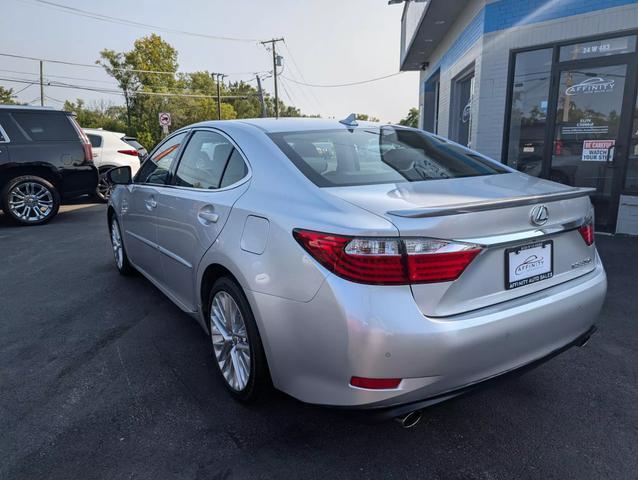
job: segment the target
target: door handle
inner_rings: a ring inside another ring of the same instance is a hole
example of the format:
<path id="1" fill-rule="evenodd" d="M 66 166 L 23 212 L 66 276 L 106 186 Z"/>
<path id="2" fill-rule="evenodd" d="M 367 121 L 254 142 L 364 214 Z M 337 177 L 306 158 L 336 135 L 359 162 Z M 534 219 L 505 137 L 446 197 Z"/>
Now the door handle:
<path id="1" fill-rule="evenodd" d="M 149 210 L 155 209 L 157 206 L 157 202 L 153 196 L 145 201 L 146 205 Z"/>
<path id="2" fill-rule="evenodd" d="M 219 220 L 219 215 L 213 212 L 204 210 L 198 213 L 198 217 L 206 223 L 215 223 Z"/>

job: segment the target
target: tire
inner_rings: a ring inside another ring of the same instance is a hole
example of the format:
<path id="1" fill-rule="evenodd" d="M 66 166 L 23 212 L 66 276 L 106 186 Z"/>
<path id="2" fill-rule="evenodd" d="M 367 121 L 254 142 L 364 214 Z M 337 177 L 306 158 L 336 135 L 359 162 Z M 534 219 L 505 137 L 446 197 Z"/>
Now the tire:
<path id="1" fill-rule="evenodd" d="M 228 277 L 221 277 L 214 284 L 209 294 L 208 301 L 208 324 L 214 359 L 226 388 L 235 399 L 243 403 L 253 403 L 264 398 L 271 389 L 270 377 L 264 350 L 254 317 L 247 300 L 240 286 L 232 279 Z M 231 328 L 228 323 L 223 322 L 219 313 L 220 309 L 228 313 L 233 311 L 233 304 L 238 310 L 240 317 L 236 317 Z M 246 347 L 248 351 L 248 365 L 246 368 Z M 243 369 L 244 375 L 240 374 L 238 369 Z M 222 326 L 225 330 L 223 334 L 221 330 Z"/>
<path id="2" fill-rule="evenodd" d="M 25 226 L 40 225 L 47 223 L 57 214 L 60 206 L 60 195 L 52 183 L 41 177 L 30 175 L 26 175 L 10 179 L 1 191 L 1 202 L 5 213 L 12 222 Z"/>
<path id="3" fill-rule="evenodd" d="M 109 183 L 106 177 L 106 173 L 111 169 L 116 167 L 109 167 L 105 168 L 102 168 L 99 170 L 98 183 L 94 197 L 98 201 L 102 203 L 107 203 L 109 199 L 113 189 L 113 185 Z"/>
<path id="4" fill-rule="evenodd" d="M 120 226 L 115 215 L 113 215 L 111 219 L 109 228 L 111 241 L 116 267 L 121 275 L 127 276 L 133 274 L 134 269 L 130 263 L 128 258 L 122 238 Z"/>

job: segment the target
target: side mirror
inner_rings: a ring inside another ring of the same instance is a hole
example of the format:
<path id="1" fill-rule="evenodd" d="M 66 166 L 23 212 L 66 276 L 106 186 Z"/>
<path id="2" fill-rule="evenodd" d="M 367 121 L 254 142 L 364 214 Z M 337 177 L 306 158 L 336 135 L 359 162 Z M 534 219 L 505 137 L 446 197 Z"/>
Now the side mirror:
<path id="1" fill-rule="evenodd" d="M 113 185 L 127 185 L 132 183 L 132 171 L 130 166 L 124 166 L 120 167 L 114 168 L 106 172 L 106 177 L 109 183 Z"/>

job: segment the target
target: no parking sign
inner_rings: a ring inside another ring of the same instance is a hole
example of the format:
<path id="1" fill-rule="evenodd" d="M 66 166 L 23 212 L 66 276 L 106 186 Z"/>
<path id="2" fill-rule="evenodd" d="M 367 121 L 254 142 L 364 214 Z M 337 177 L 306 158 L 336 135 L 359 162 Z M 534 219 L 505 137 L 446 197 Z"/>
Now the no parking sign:
<path id="1" fill-rule="evenodd" d="M 159 122 L 160 126 L 170 126 L 171 124 L 171 114 L 167 112 L 163 112 L 159 113 Z"/>

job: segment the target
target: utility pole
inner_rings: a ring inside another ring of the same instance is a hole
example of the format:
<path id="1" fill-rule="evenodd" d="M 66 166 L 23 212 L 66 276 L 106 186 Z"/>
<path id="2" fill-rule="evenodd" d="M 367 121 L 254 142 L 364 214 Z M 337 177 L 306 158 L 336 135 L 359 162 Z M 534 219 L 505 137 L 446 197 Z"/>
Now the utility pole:
<path id="1" fill-rule="evenodd" d="M 216 76 L 217 92 L 217 112 L 218 120 L 221 120 L 221 88 L 220 76 L 222 79 L 227 76 L 221 73 L 211 73 L 211 76 L 214 80 Z"/>
<path id="2" fill-rule="evenodd" d="M 256 77 L 258 88 L 258 92 L 261 108 L 261 114 L 262 118 L 263 118 L 267 117 L 267 108 L 265 103 L 263 91 L 260 77 L 256 73 Z"/>
<path id="3" fill-rule="evenodd" d="M 40 60 L 39 63 L 40 83 L 40 100 L 41 106 L 44 106 L 44 93 L 43 72 L 43 60 Z"/>
<path id="4" fill-rule="evenodd" d="M 278 91 L 277 74 L 277 67 L 279 62 L 279 58 L 276 53 L 276 43 L 285 41 L 283 38 L 279 38 L 260 42 L 264 45 L 271 44 L 273 59 L 273 72 L 274 82 L 275 104 L 275 117 L 279 119 Z"/>

